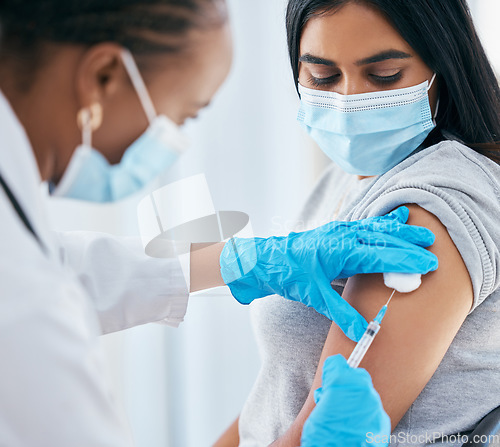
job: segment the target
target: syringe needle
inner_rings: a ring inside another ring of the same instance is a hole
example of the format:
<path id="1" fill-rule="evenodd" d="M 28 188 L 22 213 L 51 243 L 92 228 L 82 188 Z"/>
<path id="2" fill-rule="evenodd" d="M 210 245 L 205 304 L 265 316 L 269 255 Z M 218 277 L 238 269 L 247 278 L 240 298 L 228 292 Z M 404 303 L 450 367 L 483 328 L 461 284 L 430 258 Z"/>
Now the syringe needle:
<path id="1" fill-rule="evenodd" d="M 394 289 L 387 303 L 386 302 L 386 306 L 388 306 L 394 295 L 396 291 L 395 289 Z"/>
<path id="2" fill-rule="evenodd" d="M 387 302 L 381 309 L 375 318 L 374 321 L 378 323 L 379 324 L 381 324 L 382 320 L 383 319 L 388 308 L 388 306 L 390 302 L 396 291 L 394 289 L 388 301 Z"/>

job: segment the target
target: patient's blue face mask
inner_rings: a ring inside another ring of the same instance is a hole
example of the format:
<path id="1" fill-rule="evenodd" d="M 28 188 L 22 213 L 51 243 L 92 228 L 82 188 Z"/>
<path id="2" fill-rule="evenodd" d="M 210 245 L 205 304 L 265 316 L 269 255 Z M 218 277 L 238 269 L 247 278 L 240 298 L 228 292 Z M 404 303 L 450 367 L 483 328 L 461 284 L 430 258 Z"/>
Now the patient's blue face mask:
<path id="1" fill-rule="evenodd" d="M 149 94 L 130 51 L 124 50 L 122 54 L 122 59 L 150 123 L 148 128 L 125 152 L 120 162 L 112 166 L 101 153 L 92 147 L 91 140 L 92 131 L 89 123 L 83 126 L 83 144 L 76 149 L 62 178 L 51 194 L 58 196 L 94 202 L 113 202 L 127 197 L 139 191 L 150 182 L 172 165 L 187 145 L 187 140 L 180 131 L 178 126 L 165 116 L 157 114 Z"/>
<path id="2" fill-rule="evenodd" d="M 299 84 L 299 92 L 301 96 L 301 106 L 297 117 L 311 136 L 325 153 L 330 158 L 348 173 L 365 176 L 381 175 L 390 170 L 406 158 L 421 145 L 435 126 L 430 106 L 428 93 L 436 76 L 435 73 L 430 83 L 426 81 L 419 85 L 402 89 L 350 95 L 343 95 L 333 92 L 308 89 Z"/>

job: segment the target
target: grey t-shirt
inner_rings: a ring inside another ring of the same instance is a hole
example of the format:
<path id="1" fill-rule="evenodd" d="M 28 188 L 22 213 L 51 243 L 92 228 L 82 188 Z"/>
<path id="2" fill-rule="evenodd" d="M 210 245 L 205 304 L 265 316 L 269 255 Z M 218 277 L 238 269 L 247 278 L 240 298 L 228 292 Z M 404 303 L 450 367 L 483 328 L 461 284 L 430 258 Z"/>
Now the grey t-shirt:
<path id="1" fill-rule="evenodd" d="M 355 220 L 384 214 L 404 203 L 415 203 L 437 216 L 446 227 L 462 257 L 471 277 L 474 293 L 473 307 L 435 373 L 393 432 L 391 446 L 460 445 L 451 435 L 470 433 L 481 419 L 500 404 L 500 166 L 457 142 L 445 141 L 435 146 L 419 151 L 382 176 L 361 181 L 344 173 L 334 165 L 329 168 L 313 192 L 301 216 L 305 229 L 333 220 Z M 331 324 L 329 320 L 304 305 L 273 296 L 252 303 L 252 318 L 262 361 L 262 368 L 240 416 L 240 447 L 267 446 L 284 433 L 296 418 L 306 399 L 313 381 L 323 346 Z M 437 433 L 451 436 L 429 445 L 429 437 Z M 338 281 L 336 287 L 340 293 L 344 284 Z"/>

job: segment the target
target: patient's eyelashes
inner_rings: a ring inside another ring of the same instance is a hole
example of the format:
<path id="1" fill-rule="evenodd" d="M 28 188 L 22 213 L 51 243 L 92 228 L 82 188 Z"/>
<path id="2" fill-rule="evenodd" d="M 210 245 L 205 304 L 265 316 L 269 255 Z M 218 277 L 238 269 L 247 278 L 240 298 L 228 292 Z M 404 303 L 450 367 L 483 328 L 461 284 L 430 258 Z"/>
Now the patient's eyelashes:
<path id="1" fill-rule="evenodd" d="M 329 77 L 323 78 L 318 78 L 313 76 L 309 77 L 309 81 L 310 85 L 317 87 L 334 84 L 337 82 L 341 75 L 340 74 L 336 74 L 334 75 Z"/>
<path id="2" fill-rule="evenodd" d="M 383 70 L 376 73 L 370 72 L 365 75 L 366 81 L 376 87 L 382 88 L 390 86 L 390 87 L 402 80 L 404 71 L 400 70 L 392 74 L 383 74 L 392 72 L 395 70 Z M 330 87 L 338 85 L 342 78 L 342 73 L 337 73 L 329 76 L 320 76 L 308 75 L 307 82 L 308 86 L 313 88 Z"/>
<path id="3" fill-rule="evenodd" d="M 388 76 L 370 75 L 374 83 L 377 83 L 381 85 L 394 84 L 400 81 L 402 77 L 402 72 L 401 72 L 396 73 L 396 74 Z"/>

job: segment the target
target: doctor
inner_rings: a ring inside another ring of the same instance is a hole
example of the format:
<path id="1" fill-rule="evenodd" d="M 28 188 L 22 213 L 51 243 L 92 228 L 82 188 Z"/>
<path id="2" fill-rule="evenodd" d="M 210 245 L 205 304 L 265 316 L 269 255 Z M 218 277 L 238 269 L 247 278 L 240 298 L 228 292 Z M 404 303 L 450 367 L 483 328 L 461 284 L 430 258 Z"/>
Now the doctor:
<path id="1" fill-rule="evenodd" d="M 101 234 L 77 233 L 53 235 L 48 228 L 39 183 L 50 182 L 52 194 L 97 202 L 112 202 L 138 191 L 173 162 L 185 143 L 178 127 L 208 104 L 230 70 L 232 49 L 225 5 L 222 0 L 114 0 L 0 0 L 1 43 L 0 48 L 0 311 L 0 444 L 8 446 L 132 446 L 127 428 L 121 420 L 103 373 L 103 355 L 97 343 L 99 335 L 154 321 L 164 321 L 175 326 L 183 320 L 190 291 L 228 284 L 235 298 L 243 304 L 274 293 L 303 302 L 336 321 L 348 336 L 358 340 L 367 322 L 331 289 L 330 280 L 359 273 L 394 271 L 426 273 L 437 268 L 436 257 L 423 248 L 433 243 L 433 235 L 427 229 L 405 226 L 409 211 L 403 207 L 388 216 L 355 223 L 332 223 L 318 229 L 281 238 L 235 240 L 193 252 L 190 261 L 190 284 L 186 284 L 178 259 L 146 258 L 140 245 Z"/>

